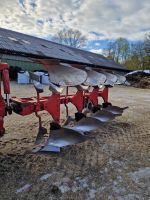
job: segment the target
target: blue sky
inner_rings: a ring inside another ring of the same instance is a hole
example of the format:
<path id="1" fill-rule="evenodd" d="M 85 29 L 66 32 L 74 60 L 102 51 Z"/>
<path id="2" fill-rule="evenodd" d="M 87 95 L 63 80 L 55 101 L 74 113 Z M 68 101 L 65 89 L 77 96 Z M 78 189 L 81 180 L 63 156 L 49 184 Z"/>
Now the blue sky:
<path id="1" fill-rule="evenodd" d="M 1 27 L 44 38 L 49 39 L 59 30 L 66 28 L 74 28 L 79 30 L 87 37 L 88 41 L 87 49 L 91 51 L 101 53 L 103 48 L 104 48 L 109 40 L 115 39 L 119 37 L 124 37 L 131 41 L 135 41 L 143 39 L 146 32 L 150 31 L 150 0 L 4 0 L 0 2 L 0 27 Z"/>

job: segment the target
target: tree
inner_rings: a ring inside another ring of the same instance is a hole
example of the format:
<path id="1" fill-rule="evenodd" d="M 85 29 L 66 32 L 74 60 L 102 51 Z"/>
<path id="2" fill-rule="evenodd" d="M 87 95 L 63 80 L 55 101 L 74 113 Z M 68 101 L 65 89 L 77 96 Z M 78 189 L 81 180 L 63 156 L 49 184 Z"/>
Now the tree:
<path id="1" fill-rule="evenodd" d="M 83 35 L 82 34 L 79 30 L 71 29 L 62 29 L 64 30 L 60 30 L 54 37 L 53 40 L 61 44 L 67 45 L 70 46 L 77 48 L 80 48 L 85 46 L 87 40 L 85 36 Z"/>
<path id="2" fill-rule="evenodd" d="M 111 59 L 115 61 L 116 62 L 123 64 L 129 68 L 130 69 L 138 69 L 142 70 L 146 69 L 150 69 L 150 32 L 145 34 L 145 39 L 140 41 L 136 41 L 133 43 L 129 43 L 127 39 L 123 38 L 119 38 L 113 41 L 109 41 L 107 45 L 107 47 L 103 52 L 108 59 Z"/>
<path id="3" fill-rule="evenodd" d="M 115 53 L 114 49 L 115 49 L 114 45 L 114 41 L 109 41 L 106 48 L 104 50 L 103 48 L 103 53 L 107 58 L 111 60 L 115 60 Z"/>
<path id="4" fill-rule="evenodd" d="M 132 59 L 133 63 L 132 61 L 132 67 L 134 67 L 134 66 L 139 69 L 143 69 L 142 70 L 150 68 L 150 33 L 146 33 L 148 34 L 145 34 L 145 39 L 143 41 L 139 41 L 133 44 L 131 44 L 130 58 L 130 62 Z"/>
<path id="5" fill-rule="evenodd" d="M 110 41 L 108 44 L 106 49 L 105 50 L 105 54 L 106 54 L 108 58 L 113 59 L 115 61 L 119 63 L 124 63 L 127 59 L 129 55 L 130 50 L 130 46 L 128 40 L 124 38 L 119 38 L 114 41 Z"/>
<path id="6" fill-rule="evenodd" d="M 139 42 L 134 43 L 136 44 L 131 44 L 131 50 L 130 57 L 132 58 L 136 58 L 138 61 L 138 65 L 137 68 L 139 65 L 139 68 L 144 69 L 144 59 L 145 55 L 144 46 L 144 42 L 143 41 L 139 41 Z"/>
<path id="7" fill-rule="evenodd" d="M 149 33 L 145 34 L 144 45 L 145 57 L 144 62 L 145 68 L 149 68 L 150 70 L 150 31 Z"/>

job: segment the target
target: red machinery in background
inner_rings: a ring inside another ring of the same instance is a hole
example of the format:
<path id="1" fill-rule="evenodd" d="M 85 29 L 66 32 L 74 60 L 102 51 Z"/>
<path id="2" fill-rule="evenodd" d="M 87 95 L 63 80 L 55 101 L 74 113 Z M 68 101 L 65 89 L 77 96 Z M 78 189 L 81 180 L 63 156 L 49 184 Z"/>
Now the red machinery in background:
<path id="1" fill-rule="evenodd" d="M 40 82 L 40 77 L 30 72 L 30 77 L 33 81 L 34 86 L 37 92 L 37 96 L 35 97 L 27 98 L 9 97 L 10 93 L 10 89 L 9 70 L 8 64 L 4 63 L 0 63 L 0 69 L 1 79 L 3 82 L 3 90 L 6 97 L 5 99 L 2 95 L 1 83 L 0 86 L 0 136 L 3 136 L 5 132 L 4 123 L 4 117 L 8 114 L 16 113 L 23 116 L 35 113 L 38 118 L 39 122 L 39 130 L 35 144 L 39 144 L 42 143 L 43 137 L 48 131 L 42 126 L 42 121 L 40 116 L 38 112 L 44 110 L 48 112 L 52 116 L 53 120 L 50 124 L 51 133 L 46 143 L 37 150 L 44 151 L 52 151 L 59 152 L 61 147 L 63 147 L 81 142 L 88 138 L 88 133 L 100 127 L 102 123 L 111 120 L 117 116 L 120 116 L 125 108 L 120 108 L 116 106 L 112 106 L 108 101 L 108 97 L 109 87 L 115 84 L 125 84 L 125 78 L 117 74 L 112 74 L 104 71 L 100 73 L 87 68 L 81 71 L 80 66 L 76 67 L 64 64 L 58 63 L 53 62 L 49 60 L 38 60 L 36 61 L 42 63 L 47 70 L 49 74 L 50 81 L 49 88 L 52 94 L 48 96 L 39 96 L 44 91 L 43 86 Z M 60 124 L 60 106 L 61 104 L 65 105 L 66 109 L 66 121 L 64 125 Z M 68 111 L 68 103 L 72 103 L 76 107 L 77 111 L 74 118 L 70 118 Z M 69 87 L 76 87 L 76 93 L 72 94 L 69 94 Z M 102 97 L 104 103 L 99 106 L 98 97 Z M 73 127 L 70 127 L 69 124 L 70 119 L 74 121 L 75 123 Z M 61 94 L 64 87 L 66 88 L 66 94 Z"/>

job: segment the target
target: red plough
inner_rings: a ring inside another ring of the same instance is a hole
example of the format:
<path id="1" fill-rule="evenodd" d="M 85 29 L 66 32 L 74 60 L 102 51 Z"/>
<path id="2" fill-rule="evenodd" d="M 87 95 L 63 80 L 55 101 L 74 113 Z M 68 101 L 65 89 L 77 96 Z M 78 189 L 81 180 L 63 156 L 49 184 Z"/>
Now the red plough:
<path id="1" fill-rule="evenodd" d="M 36 97 L 27 98 L 9 97 L 10 91 L 9 68 L 6 63 L 0 63 L 0 70 L 3 83 L 5 98 L 3 98 L 0 83 L 0 136 L 3 136 L 5 132 L 4 125 L 4 117 L 8 114 L 16 113 L 23 116 L 35 113 L 39 121 L 39 131 L 36 139 L 35 144 L 42 144 L 38 148 L 34 148 L 32 152 L 43 151 L 50 151 L 59 152 L 62 147 L 82 142 L 88 139 L 91 132 L 101 127 L 105 123 L 113 119 L 118 116 L 122 115 L 123 111 L 128 107 L 122 108 L 116 106 L 112 106 L 108 99 L 109 88 L 114 86 L 116 84 L 125 84 L 126 80 L 123 76 L 105 71 L 95 71 L 85 66 L 72 66 L 68 64 L 60 63 L 45 59 L 35 60 L 35 62 L 43 64 L 44 68 L 49 72 L 49 90 L 51 91 L 51 95 L 41 97 L 40 93 L 44 92 L 43 86 L 40 82 L 40 77 L 30 72 L 30 79 L 32 80 L 37 93 Z M 45 110 L 52 116 L 53 120 L 50 124 L 50 134 L 47 142 L 43 145 L 43 139 L 47 131 L 42 125 L 42 121 L 39 112 Z M 66 108 L 66 121 L 64 124 L 60 124 L 60 106 L 62 103 Z M 69 116 L 68 107 L 69 102 L 75 106 L 77 111 L 74 116 Z M 76 87 L 76 94 L 69 94 L 69 87 Z M 98 100 L 100 96 L 103 100 L 103 104 L 101 106 Z M 66 90 L 66 95 L 62 94 L 64 87 Z M 74 126 L 70 125 L 70 121 L 74 121 Z"/>

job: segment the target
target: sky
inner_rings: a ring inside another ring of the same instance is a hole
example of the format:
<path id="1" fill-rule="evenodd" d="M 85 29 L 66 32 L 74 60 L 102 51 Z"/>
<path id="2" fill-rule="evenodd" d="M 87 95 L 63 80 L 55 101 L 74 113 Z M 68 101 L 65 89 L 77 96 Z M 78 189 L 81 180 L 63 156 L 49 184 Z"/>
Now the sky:
<path id="1" fill-rule="evenodd" d="M 64 28 L 71 28 L 80 30 L 88 39 L 87 50 L 89 50 L 97 53 L 101 53 L 103 48 L 105 48 L 109 40 L 113 40 L 119 37 L 124 37 L 131 41 L 135 41 L 142 40 L 145 34 L 150 31 L 150 0 L 0 0 L 0 27 L 20 32 L 31 35 L 37 36 L 43 38 L 50 39 L 60 30 Z"/>

